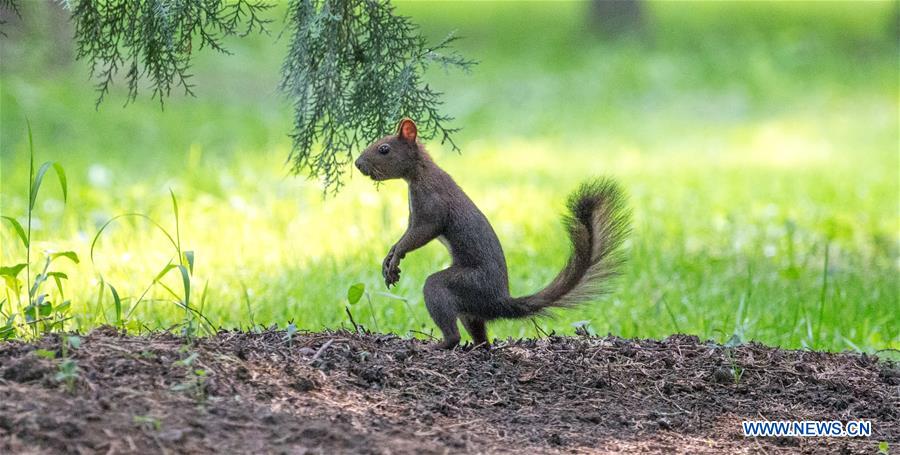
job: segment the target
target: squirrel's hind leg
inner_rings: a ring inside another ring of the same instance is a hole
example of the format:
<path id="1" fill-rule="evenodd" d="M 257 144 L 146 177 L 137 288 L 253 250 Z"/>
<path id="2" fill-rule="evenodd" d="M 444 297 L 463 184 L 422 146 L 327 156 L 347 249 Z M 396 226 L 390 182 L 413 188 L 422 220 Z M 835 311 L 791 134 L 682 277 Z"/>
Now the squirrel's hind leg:
<path id="1" fill-rule="evenodd" d="M 448 287 L 448 275 L 449 269 L 429 275 L 424 288 L 424 301 L 431 317 L 443 334 L 443 341 L 439 347 L 445 349 L 452 349 L 459 344 L 460 336 L 457 325 L 458 307 L 455 297 Z"/>
<path id="2" fill-rule="evenodd" d="M 473 347 L 481 347 L 486 349 L 490 349 L 490 345 L 487 336 L 486 325 L 486 321 L 482 319 L 473 316 L 462 314 L 460 318 L 466 330 L 472 338 L 473 342 Z"/>

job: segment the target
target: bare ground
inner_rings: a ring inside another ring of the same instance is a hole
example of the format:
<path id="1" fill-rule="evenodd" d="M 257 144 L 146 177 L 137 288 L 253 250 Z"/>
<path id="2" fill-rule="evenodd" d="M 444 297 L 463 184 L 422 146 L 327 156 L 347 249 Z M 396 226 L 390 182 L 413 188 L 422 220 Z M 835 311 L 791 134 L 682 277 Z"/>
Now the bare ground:
<path id="1" fill-rule="evenodd" d="M 0 453 L 595 453 L 618 452 L 665 453 L 877 453 L 879 441 L 887 441 L 895 451 L 900 443 L 900 371 L 897 364 L 862 355 L 779 350 L 751 343 L 731 350 L 681 334 L 662 341 L 564 337 L 499 343 L 492 351 L 432 351 L 427 343 L 384 335 L 337 332 L 297 334 L 288 342 L 284 332 L 245 333 L 227 332 L 186 345 L 183 339 L 167 334 L 133 337 L 105 327 L 88 334 L 72 355 L 80 372 L 72 388 L 55 378 L 61 359 L 50 360 L 37 349 L 60 352 L 60 337 L 49 336 L 36 343 L 0 343 Z M 744 438 L 739 425 L 742 419 L 797 420 L 872 420 L 874 435 L 870 438 Z"/>

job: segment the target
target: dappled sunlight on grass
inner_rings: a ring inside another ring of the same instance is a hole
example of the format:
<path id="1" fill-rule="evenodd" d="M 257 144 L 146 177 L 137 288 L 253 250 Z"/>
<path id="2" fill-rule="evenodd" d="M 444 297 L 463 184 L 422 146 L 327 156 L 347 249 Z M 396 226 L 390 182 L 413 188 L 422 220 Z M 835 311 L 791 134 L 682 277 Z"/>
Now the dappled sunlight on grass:
<path id="1" fill-rule="evenodd" d="M 508 257 L 512 294 L 529 294 L 551 280 L 565 261 L 569 246 L 560 218 L 568 194 L 583 180 L 603 175 L 615 177 L 629 193 L 635 229 L 627 245 L 628 262 L 611 296 L 543 321 L 501 321 L 492 326 L 493 336 L 541 336 L 541 330 L 569 334 L 582 321 L 591 332 L 655 338 L 682 331 L 723 341 L 734 334 L 772 344 L 838 350 L 900 348 L 898 212 L 900 190 L 895 49 L 857 21 L 876 23 L 880 13 L 814 14 L 848 27 L 847 39 L 814 23 L 803 29 L 773 27 L 774 35 L 760 34 L 731 15 L 701 47 L 693 34 L 700 26 L 669 3 L 652 4 L 660 27 L 655 41 L 601 42 L 575 35 L 576 6 L 522 5 L 533 32 L 502 16 L 511 7 L 490 3 L 471 23 L 461 20 L 472 5 L 451 4 L 446 15 L 413 3 L 400 6 L 420 18 L 430 34 L 441 34 L 447 21 L 462 24 L 463 50 L 484 61 L 471 76 L 435 75 L 436 85 L 449 93 L 447 111 L 459 117 L 461 155 L 438 143 L 427 144 L 436 161 L 452 174 L 492 222 Z M 106 219 L 127 212 L 145 213 L 169 230 L 175 229 L 169 190 L 178 197 L 182 248 L 196 252 L 192 300 L 212 322 L 228 327 L 294 323 L 305 330 L 346 325 L 347 287 L 362 281 L 370 291 L 383 290 L 380 261 L 405 228 L 408 208 L 403 182 L 375 185 L 354 171 L 339 195 L 325 199 L 317 182 L 286 175 L 288 109 L 262 80 L 238 77 L 258 62 L 277 62 L 277 50 L 252 41 L 238 49 L 229 78 L 216 78 L 218 60 L 205 56 L 198 65 L 199 98 L 174 98 L 162 113 L 149 99 L 123 109 L 107 104 L 97 112 L 79 65 L 40 78 L 25 69 L 3 73 L 2 214 L 22 218 L 27 204 L 27 167 L 23 117 L 32 118 L 38 158 L 61 161 L 69 175 L 69 203 L 63 206 L 58 188 L 42 188 L 34 231 L 37 249 L 74 250 L 84 261 L 59 266 L 68 276 L 65 296 L 73 300 L 71 328 L 86 329 L 114 318 L 108 290 L 100 294 L 100 277 L 114 285 L 130 307 L 176 253 L 164 236 L 143 219 L 123 218 L 101 235 L 91 262 L 91 241 Z M 396 293 L 408 302 L 372 293 L 378 327 L 401 334 L 433 330 L 420 294 L 426 276 L 450 264 L 445 248 L 435 242 L 405 258 Z M 185 315 L 165 289 L 155 285 L 135 311 L 133 328 L 172 328 Z M 3 265 L 19 262 L 24 253 L 10 229 L 0 229 Z M 355 321 L 373 327 L 369 305 L 352 306 Z M 520 47 L 516 38 L 531 32 L 547 36 L 533 47 Z M 705 6 L 710 24 L 727 6 Z M 752 5 L 746 7 L 763 24 L 771 15 Z M 181 277 L 171 274 L 162 283 L 177 291 Z M 569 46 L 576 37 L 584 49 Z"/>
<path id="2" fill-rule="evenodd" d="M 568 246 L 560 220 L 565 197 L 581 180 L 600 175 L 614 175 L 630 191 L 636 229 L 629 243 L 630 263 L 616 293 L 600 302 L 539 323 L 565 333 L 573 330 L 569 324 L 587 319 L 594 330 L 630 336 L 661 336 L 677 329 L 719 338 L 740 328 L 744 336 L 787 345 L 845 346 L 843 338 L 862 346 L 891 346 L 897 333 L 885 332 L 897 319 L 885 306 L 896 283 L 896 244 L 890 241 L 897 218 L 882 215 L 891 211 L 890 191 L 898 191 L 889 169 L 866 168 L 866 157 L 844 157 L 793 119 L 746 125 L 722 136 L 720 149 L 688 154 L 677 141 L 672 149 L 647 150 L 627 145 L 598 152 L 550 138 L 468 145 L 462 155 L 435 148 L 435 159 L 452 173 L 492 221 L 508 255 L 513 294 L 530 293 L 549 281 L 564 261 Z M 143 210 L 171 230 L 174 223 L 166 188 L 174 188 L 181 208 L 183 247 L 197 252 L 196 289 L 208 286 L 206 315 L 225 326 L 258 323 L 285 323 L 291 319 L 300 327 L 316 329 L 344 324 L 345 288 L 361 280 L 373 289 L 381 289 L 380 260 L 405 227 L 407 211 L 404 183 L 390 182 L 377 186 L 356 173 L 338 196 L 324 199 L 315 182 L 285 177 L 277 159 L 285 150 L 241 156 L 223 173 L 201 160 L 180 175 L 133 184 L 111 177 L 119 193 L 104 204 L 104 216 L 80 210 L 81 201 L 103 199 L 83 176 L 72 176 L 77 193 L 67 214 L 80 224 L 72 237 L 46 243 L 86 256 L 99 219 L 121 212 L 140 199 Z M 94 308 L 99 274 L 128 299 L 139 295 L 174 254 L 164 237 L 142 221 L 125 220 L 104 234 L 97 245 L 96 262 L 69 267 L 70 289 L 81 296 L 79 308 Z M 428 329 L 420 288 L 427 274 L 449 265 L 449 256 L 435 243 L 405 259 L 400 285 L 395 292 L 411 300 L 409 306 L 375 295 L 379 325 L 401 331 Z M 830 244 L 833 288 L 829 293 L 835 334 L 810 335 L 805 324 L 816 320 L 824 244 Z M 178 323 L 181 311 L 166 301 L 147 301 L 134 313 L 149 326 Z M 527 322 L 496 323 L 497 336 L 536 336 L 535 327 Z M 842 327 L 844 311 L 857 312 L 852 320 L 883 330 Z M 771 330 L 784 317 L 792 322 L 793 331 Z M 76 324 L 91 325 L 100 314 L 75 317 Z M 366 324 L 371 318 L 366 307 L 357 307 L 358 319 Z M 892 158 L 870 151 L 870 159 L 883 162 Z M 844 191 L 843 177 L 854 180 L 853 191 Z M 150 298 L 166 299 L 166 292 L 156 288 Z M 177 289 L 177 277 L 171 275 L 165 283 Z M 5 257 L 22 253 L 5 247 Z M 742 301 L 741 321 L 734 321 Z"/>

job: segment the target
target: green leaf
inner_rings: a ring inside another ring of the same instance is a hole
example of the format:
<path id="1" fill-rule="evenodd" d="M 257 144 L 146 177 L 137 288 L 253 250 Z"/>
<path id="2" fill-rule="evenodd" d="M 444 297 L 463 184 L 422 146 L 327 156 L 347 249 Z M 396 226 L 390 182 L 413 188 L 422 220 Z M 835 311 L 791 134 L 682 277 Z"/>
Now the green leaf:
<path id="1" fill-rule="evenodd" d="M 77 370 L 78 370 L 76 362 L 73 359 L 69 358 L 64 360 L 59 366 L 59 370 L 55 377 L 56 381 L 64 381 L 72 379 L 77 378 Z"/>
<path id="2" fill-rule="evenodd" d="M 39 304 L 38 307 L 38 314 L 42 317 L 46 317 L 52 315 L 53 306 L 51 302 L 47 301 Z"/>
<path id="3" fill-rule="evenodd" d="M 72 261 L 73 263 L 77 264 L 81 263 L 77 255 L 74 251 L 65 251 L 63 252 L 54 253 L 50 255 L 51 261 L 56 259 L 62 257 L 66 258 Z"/>
<path id="4" fill-rule="evenodd" d="M 29 185 L 33 181 L 34 171 L 34 156 L 33 137 L 32 130 L 29 119 L 26 116 L 26 123 L 28 136 L 29 152 Z M 29 209 L 29 217 L 31 216 L 31 212 Z M 28 189 L 31 191 L 32 187 Z M 29 197 L 31 198 L 30 192 Z"/>
<path id="5" fill-rule="evenodd" d="M 32 352 L 34 352 L 36 356 L 43 358 L 52 360 L 56 358 L 56 354 L 55 351 L 43 349 L 38 349 L 34 351 Z"/>
<path id="6" fill-rule="evenodd" d="M 122 319 L 122 305 L 121 300 L 117 291 L 113 285 L 107 283 L 107 285 L 110 289 L 113 298 L 116 317 L 116 325 L 121 327 Z"/>
<path id="7" fill-rule="evenodd" d="M 52 167 L 53 163 L 49 161 L 43 163 L 34 177 L 31 188 L 30 194 L 29 209 L 33 210 L 36 203 L 37 195 L 42 183 L 44 176 L 48 170 Z"/>
<path id="8" fill-rule="evenodd" d="M 51 167 L 55 170 L 63 195 L 64 203 L 67 199 L 67 179 L 63 168 L 60 164 L 50 161 L 49 161 L 42 164 L 34 178 L 32 185 L 29 204 L 29 207 L 32 211 L 36 202 L 38 192 L 42 183 L 45 174 Z"/>
<path id="9" fill-rule="evenodd" d="M 29 296 L 34 296 L 37 292 L 43 282 L 46 281 L 47 277 L 44 273 L 36 275 L 32 284 L 32 288 L 29 292 Z"/>
<path id="10" fill-rule="evenodd" d="M 291 342 L 293 337 L 297 332 L 298 331 L 296 326 L 294 323 L 290 323 L 286 328 L 286 332 L 283 338 L 290 343 Z"/>
<path id="11" fill-rule="evenodd" d="M 18 293 L 21 286 L 21 281 L 17 279 L 17 275 L 27 266 L 23 263 L 12 266 L 4 267 L 0 267 L 0 276 L 3 277 L 7 287 L 14 292 Z"/>
<path id="12" fill-rule="evenodd" d="M 175 219 L 176 233 L 175 237 L 176 241 L 176 249 L 180 255 L 181 254 L 180 233 L 180 224 L 179 211 L 176 197 L 173 190 L 171 188 L 169 189 L 173 205 Z"/>
<path id="13" fill-rule="evenodd" d="M 61 303 L 54 308 L 53 311 L 58 314 L 61 314 L 68 310 L 71 306 L 71 301 L 67 300 Z"/>
<path id="14" fill-rule="evenodd" d="M 67 337 L 67 341 L 70 347 L 74 349 L 78 349 L 81 345 L 82 339 L 78 336 L 72 335 Z"/>
<path id="15" fill-rule="evenodd" d="M 185 251 L 183 254 L 183 262 L 187 262 L 189 266 L 189 269 L 192 275 L 194 268 L 194 251 L 190 250 L 189 251 Z"/>
<path id="16" fill-rule="evenodd" d="M 887 441 L 881 441 L 878 446 L 879 454 L 888 455 L 889 453 L 889 445 Z"/>
<path id="17" fill-rule="evenodd" d="M 184 302 L 185 306 L 189 308 L 190 294 L 191 286 L 190 282 L 190 278 L 188 270 L 184 266 L 180 265 L 178 267 L 180 271 L 182 276 L 182 280 L 184 291 Z"/>
<path id="18" fill-rule="evenodd" d="M 29 241 L 25 231 L 19 222 L 15 219 L 11 217 L 7 216 L 0 216 L 0 218 L 7 220 L 13 227 L 22 242 L 24 247 L 28 248 L 29 244 Z"/>
<path id="19" fill-rule="evenodd" d="M 132 332 L 141 333 L 146 327 L 139 322 L 141 321 L 135 320 L 129 320 L 124 326 L 127 330 Z"/>
<path id="20" fill-rule="evenodd" d="M 146 416 L 135 415 L 133 418 L 133 422 L 136 424 L 149 424 L 154 429 L 158 431 L 161 429 L 161 421 L 155 418 Z"/>
<path id="21" fill-rule="evenodd" d="M 174 213 L 177 221 L 178 218 L 178 206 L 176 197 L 173 190 L 169 188 L 170 195 L 172 200 Z"/>
<path id="22" fill-rule="evenodd" d="M 11 277 L 7 275 L 2 275 L 7 287 L 14 292 L 18 293 L 22 283 L 21 281 L 15 278 Z"/>
<path id="23" fill-rule="evenodd" d="M 35 319 L 37 319 L 34 308 L 34 304 L 32 304 L 27 306 L 22 310 L 23 315 L 24 313 L 25 315 L 25 322 L 34 322 Z"/>
<path id="24" fill-rule="evenodd" d="M 365 283 L 357 283 L 352 285 L 348 288 L 347 295 L 348 302 L 352 305 L 357 303 L 363 295 L 365 291 Z"/>
<path id="25" fill-rule="evenodd" d="M 16 333 L 15 330 L 15 323 L 16 315 L 12 313 L 7 319 L 5 324 L 2 326 L 0 326 L 0 340 L 7 340 L 14 337 Z"/>
<path id="26" fill-rule="evenodd" d="M 203 290 L 201 294 L 200 301 L 199 310 L 198 308 L 198 313 L 202 315 L 204 310 L 208 294 L 207 295 L 208 287 L 208 279 L 204 284 Z"/>
<path id="27" fill-rule="evenodd" d="M 176 268 L 176 266 L 172 264 L 171 263 L 171 262 L 165 266 L 157 275 L 154 279 L 153 281 L 156 282 L 160 281 L 168 272 L 175 268 Z"/>
<path id="28" fill-rule="evenodd" d="M 61 188 L 63 194 L 63 198 L 64 202 L 67 202 L 67 180 L 65 172 L 63 167 L 58 163 L 53 162 L 53 166 L 56 172 Z"/>
<path id="29" fill-rule="evenodd" d="M 33 322 L 43 317 L 49 316 L 52 312 L 53 307 L 51 302 L 44 300 L 47 294 L 43 294 L 37 297 L 35 302 L 30 304 L 24 308 L 24 312 L 27 322 Z"/>
<path id="30" fill-rule="evenodd" d="M 12 266 L 8 266 L 0 267 L 0 276 L 8 277 L 12 278 L 16 278 L 19 273 L 27 266 L 27 264 L 22 263 Z"/>
<path id="31" fill-rule="evenodd" d="M 175 365 L 180 366 L 191 366 L 193 363 L 198 357 L 198 353 L 194 352 L 193 352 L 183 359 L 174 362 Z"/>
<path id="32" fill-rule="evenodd" d="M 49 272 L 45 275 L 53 277 L 62 298 L 64 298 L 64 293 L 62 284 L 61 280 L 68 278 L 66 274 L 62 272 Z"/>

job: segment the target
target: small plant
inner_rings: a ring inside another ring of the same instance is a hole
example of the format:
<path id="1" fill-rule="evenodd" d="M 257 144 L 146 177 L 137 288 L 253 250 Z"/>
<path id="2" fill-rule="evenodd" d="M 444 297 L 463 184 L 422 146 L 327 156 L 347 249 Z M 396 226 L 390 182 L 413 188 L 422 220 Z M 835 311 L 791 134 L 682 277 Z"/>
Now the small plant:
<path id="1" fill-rule="evenodd" d="M 73 335 L 63 337 L 63 341 L 61 345 L 62 361 L 59 365 L 57 374 L 55 375 L 55 379 L 66 384 L 67 390 L 72 394 L 75 390 L 76 381 L 79 376 L 79 369 L 76 362 L 69 354 L 69 348 L 74 349 L 79 349 L 81 342 L 80 337 Z"/>
<path id="2" fill-rule="evenodd" d="M 10 314 L 4 313 L 3 304 L 7 302 L 5 298 L 3 301 L 0 301 L 0 316 L 4 317 L 5 321 L 3 325 L 0 325 L 0 340 L 7 340 L 15 336 L 15 314 L 10 311 Z"/>
<path id="3" fill-rule="evenodd" d="M 138 426 L 143 427 L 149 430 L 159 431 L 162 426 L 160 419 L 150 416 L 139 415 L 135 415 L 132 420 L 134 424 Z"/>
<path id="4" fill-rule="evenodd" d="M 556 334 L 552 329 L 549 333 L 538 323 L 537 318 L 529 318 L 534 327 L 537 338 L 543 337 L 548 338 Z"/>
<path id="5" fill-rule="evenodd" d="M 245 305 L 247 311 L 248 319 L 250 323 L 250 331 L 254 333 L 261 333 L 262 329 L 262 326 L 256 323 L 250 297 L 250 291 L 243 282 L 241 282 L 242 294 Z"/>
<path id="6" fill-rule="evenodd" d="M 181 325 L 181 334 L 189 340 L 193 340 L 205 322 L 210 333 L 215 333 L 215 328 L 212 324 L 201 312 L 206 299 L 206 286 L 201 297 L 200 311 L 191 305 L 192 278 L 195 264 L 195 255 L 193 250 L 183 250 L 181 240 L 181 227 L 178 203 L 174 192 L 170 190 L 175 224 L 175 232 L 174 236 L 159 223 L 148 216 L 140 213 L 127 213 L 115 216 L 104 223 L 92 240 L 90 251 L 90 259 L 94 262 L 97 243 L 107 228 L 116 221 L 128 217 L 140 218 L 150 222 L 155 227 L 168 239 L 173 248 L 174 255 L 127 310 L 123 312 L 123 300 L 114 286 L 100 277 L 101 282 L 108 286 L 113 299 L 117 326 L 124 330 L 128 325 L 128 321 L 140 303 L 142 303 L 153 288 L 159 286 L 174 298 L 174 303 L 184 310 L 184 319 Z M 162 280 L 172 271 L 178 271 L 181 279 L 182 290 L 180 294 L 165 284 Z"/>
<path id="7" fill-rule="evenodd" d="M 67 274 L 52 270 L 51 266 L 56 259 L 65 258 L 78 265 L 79 259 L 76 253 L 72 251 L 57 252 L 44 251 L 45 258 L 40 272 L 32 276 L 33 241 L 32 226 L 37 196 L 47 172 L 51 170 L 55 172 L 61 188 L 64 204 L 67 200 L 67 180 L 65 172 L 61 165 L 52 161 L 45 162 L 35 171 L 33 136 L 29 122 L 27 127 L 29 150 L 29 188 L 25 228 L 15 218 L 4 215 L 0 217 L 12 227 L 25 249 L 24 262 L 9 266 L 0 266 L 0 274 L 6 283 L 6 310 L 0 302 L 0 320 L 4 321 L 0 328 L 0 340 L 12 338 L 18 334 L 17 327 L 29 327 L 33 337 L 55 330 L 61 330 L 66 320 L 71 303 L 65 299 L 63 281 L 68 279 Z M 44 292 L 44 286 L 51 278 L 56 285 L 57 292 L 54 298 L 50 292 Z M 19 274 L 25 270 L 25 283 L 19 279 Z M 23 302 L 23 289 L 27 291 Z M 23 323 L 16 323 L 20 317 Z"/>
<path id="8" fill-rule="evenodd" d="M 375 315 L 375 310 L 368 292 L 366 292 L 364 283 L 357 283 L 348 287 L 347 296 L 347 300 L 350 305 L 355 305 L 364 295 L 366 298 L 370 309 L 373 325 L 378 332 L 379 329 Z"/>
<path id="9" fill-rule="evenodd" d="M 745 370 L 738 364 L 734 354 L 734 348 L 739 346 L 743 343 L 739 335 L 735 334 L 725 343 L 725 356 L 728 360 L 730 365 L 729 369 L 734 385 L 739 385 L 741 379 Z"/>
<path id="10" fill-rule="evenodd" d="M 584 337 L 592 337 L 597 335 L 594 330 L 591 326 L 589 320 L 584 320 L 582 321 L 577 321 L 571 324 L 575 329 L 575 334 Z"/>
<path id="11" fill-rule="evenodd" d="M 373 294 L 366 290 L 366 287 L 364 283 L 357 283 L 350 286 L 347 291 L 347 300 L 350 305 L 354 305 L 358 303 L 363 296 L 366 298 L 372 318 L 373 326 L 376 331 L 380 331 L 377 321 L 373 302 L 371 296 Z M 400 301 L 404 303 L 409 311 L 409 314 L 413 314 L 412 310 L 409 306 L 407 300 L 401 296 L 386 292 L 377 292 L 373 293 L 394 300 Z M 348 305 L 347 310 L 348 315 L 351 313 Z"/>
<path id="12" fill-rule="evenodd" d="M 291 323 L 286 327 L 284 339 L 288 344 L 289 347 L 292 346 L 293 336 L 298 332 L 296 325 L 293 323 Z"/>
<path id="13" fill-rule="evenodd" d="M 186 357 L 173 363 L 173 366 L 187 368 L 190 373 L 186 380 L 171 387 L 172 391 L 184 391 L 190 394 L 198 401 L 204 401 L 206 397 L 206 386 L 207 372 L 203 369 L 194 367 L 194 363 L 199 356 L 197 352 L 190 352 Z M 188 352 L 189 346 L 185 346 L 183 349 L 184 352 Z"/>

